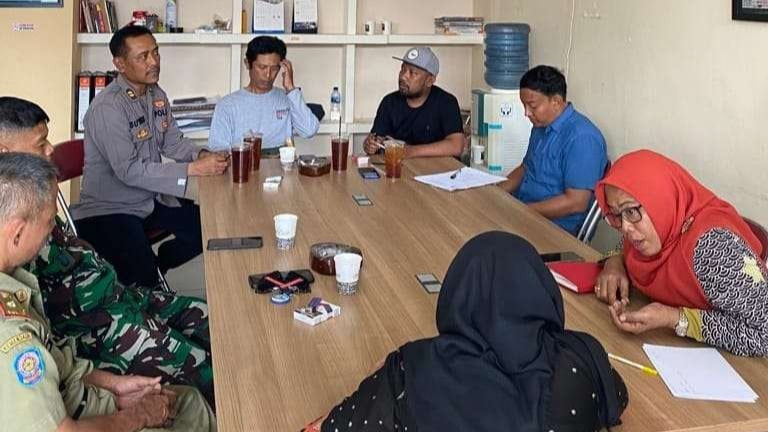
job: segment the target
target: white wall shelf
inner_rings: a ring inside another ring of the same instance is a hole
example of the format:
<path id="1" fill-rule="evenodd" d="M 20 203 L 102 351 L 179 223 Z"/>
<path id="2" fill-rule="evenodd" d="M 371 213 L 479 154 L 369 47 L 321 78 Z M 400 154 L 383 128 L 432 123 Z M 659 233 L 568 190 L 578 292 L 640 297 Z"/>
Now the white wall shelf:
<path id="1" fill-rule="evenodd" d="M 342 123 L 342 132 L 352 134 L 367 134 L 372 127 L 373 119 L 360 119 L 355 121 L 352 123 Z M 331 134 L 338 133 L 338 129 L 339 123 L 334 121 L 327 120 L 323 120 L 320 124 L 318 134 Z M 209 136 L 209 130 L 200 130 L 186 133 L 185 136 L 191 139 L 198 140 L 207 140 Z M 76 138 L 82 138 L 82 134 L 77 134 Z"/>
<path id="2" fill-rule="evenodd" d="M 344 14 L 325 28 L 332 29 L 333 33 L 309 34 L 273 34 L 289 45 L 303 49 L 301 60 L 305 60 L 317 52 L 318 58 L 333 59 L 311 64 L 318 69 L 320 86 L 338 85 L 343 95 L 342 131 L 354 135 L 368 134 L 372 124 L 372 115 L 369 101 L 360 99 L 392 91 L 385 82 L 394 82 L 395 71 L 388 80 L 381 79 L 377 72 L 382 63 L 372 55 L 372 48 L 382 48 L 389 53 L 399 52 L 402 46 L 425 45 L 440 47 L 472 48 L 483 44 L 483 35 L 443 35 L 426 33 L 432 30 L 432 12 L 424 12 L 418 17 L 409 16 L 395 27 L 395 31 L 402 29 L 402 33 L 367 35 L 361 33 L 363 20 L 373 16 L 382 17 L 399 14 L 404 4 L 383 5 L 371 0 L 336 0 L 341 8 L 333 7 L 334 12 Z M 170 68 L 177 67 L 176 76 L 185 76 L 176 87 L 182 87 L 182 95 L 215 94 L 242 89 L 246 72 L 243 66 L 243 49 L 258 33 L 241 33 L 241 11 L 253 0 L 217 0 L 217 5 L 231 5 L 232 28 L 236 31 L 230 34 L 156 33 L 154 38 L 169 49 L 162 54 L 169 59 L 176 56 Z M 79 33 L 76 38 L 81 52 L 82 70 L 101 70 L 112 67 L 105 49 L 113 34 Z M 473 8 L 463 0 L 433 0 L 436 11 L 450 15 L 472 14 Z M 214 72 L 194 72 L 206 70 L 208 66 L 198 58 L 191 58 L 183 73 L 179 75 L 178 55 L 196 56 L 198 52 L 203 57 L 210 54 Z M 320 125 L 319 134 L 331 134 L 338 131 L 338 123 L 325 120 Z M 469 83 L 461 71 L 452 70 L 444 76 L 469 87 Z M 203 141 L 208 139 L 208 131 L 195 131 L 186 135 L 193 139 Z M 148 0 L 127 0 L 126 7 L 145 5 Z M 316 102 L 326 98 L 315 90 L 309 100 Z M 310 87 L 319 85 L 305 77 L 301 84 Z M 327 138 L 320 137 L 316 142 L 327 148 Z M 196 90 L 196 82 L 203 85 L 206 90 Z M 197 16 L 205 15 L 202 8 L 196 11 Z M 338 74 L 334 79 L 328 79 L 328 74 Z M 391 55 L 381 56 L 386 63 Z M 463 59 L 453 55 L 452 62 Z M 215 80 L 218 85 L 210 85 Z"/>
<path id="3" fill-rule="evenodd" d="M 483 44 L 483 35 L 442 35 L 422 34 L 400 35 L 374 35 L 320 34 L 315 35 L 293 34 L 273 34 L 289 45 L 327 45 L 331 46 L 350 45 L 477 45 Z M 156 33 L 155 37 L 159 44 L 186 45 L 190 44 L 209 45 L 247 45 L 247 43 L 259 34 L 198 34 L 190 33 L 176 34 Z M 113 34 L 80 33 L 77 37 L 77 43 L 85 45 L 107 45 Z"/>

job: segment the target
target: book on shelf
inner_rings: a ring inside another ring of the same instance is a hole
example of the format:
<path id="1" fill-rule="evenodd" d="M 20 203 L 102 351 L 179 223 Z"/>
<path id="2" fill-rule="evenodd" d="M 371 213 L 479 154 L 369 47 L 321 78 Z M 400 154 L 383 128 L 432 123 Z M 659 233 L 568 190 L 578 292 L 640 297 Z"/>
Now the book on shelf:
<path id="1" fill-rule="evenodd" d="M 75 100 L 76 114 L 74 121 L 74 127 L 76 132 L 84 132 L 84 117 L 94 97 L 107 87 L 117 76 L 117 71 L 110 71 L 104 72 L 98 71 L 94 72 L 88 71 L 80 71 L 76 76 Z"/>
<path id="2" fill-rule="evenodd" d="M 116 16 L 117 16 L 115 8 L 114 1 L 110 0 L 97 0 L 93 1 L 87 0 L 80 0 L 80 16 L 79 31 L 87 33 L 114 33 L 119 27 Z"/>
<path id="3" fill-rule="evenodd" d="M 484 18 L 482 17 L 439 17 L 434 20 L 436 34 L 452 34 L 456 35 L 467 34 L 483 34 Z"/>

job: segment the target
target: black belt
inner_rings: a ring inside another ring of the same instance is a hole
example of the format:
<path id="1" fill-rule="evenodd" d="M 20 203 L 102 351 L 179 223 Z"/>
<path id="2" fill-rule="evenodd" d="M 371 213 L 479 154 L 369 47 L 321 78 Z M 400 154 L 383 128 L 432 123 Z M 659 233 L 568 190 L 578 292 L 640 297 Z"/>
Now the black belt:
<path id="1" fill-rule="evenodd" d="M 86 406 L 87 402 L 88 392 L 88 388 L 84 386 L 83 391 L 83 395 L 81 400 L 72 416 L 73 420 L 78 420 L 82 414 Z"/>

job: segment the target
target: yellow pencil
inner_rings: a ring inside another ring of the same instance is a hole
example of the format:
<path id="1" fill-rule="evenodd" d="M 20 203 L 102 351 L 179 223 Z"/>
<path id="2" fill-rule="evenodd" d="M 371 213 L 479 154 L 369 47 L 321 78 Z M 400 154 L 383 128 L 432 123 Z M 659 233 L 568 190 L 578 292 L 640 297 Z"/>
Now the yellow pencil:
<path id="1" fill-rule="evenodd" d="M 640 364 L 619 356 L 609 353 L 608 354 L 609 358 L 628 365 L 635 367 L 652 376 L 659 376 L 659 372 L 650 367 Z"/>

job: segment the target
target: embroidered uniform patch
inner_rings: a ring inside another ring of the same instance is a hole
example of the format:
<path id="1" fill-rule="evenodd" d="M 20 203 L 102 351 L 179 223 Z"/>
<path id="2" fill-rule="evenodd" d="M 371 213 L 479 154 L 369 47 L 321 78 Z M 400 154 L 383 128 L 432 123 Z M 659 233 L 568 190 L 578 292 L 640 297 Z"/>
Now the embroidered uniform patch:
<path id="1" fill-rule="evenodd" d="M 164 100 L 155 100 L 153 103 L 154 107 L 157 108 L 161 108 L 165 107 L 166 104 Z"/>
<path id="2" fill-rule="evenodd" d="M 26 306 L 18 301 L 14 295 L 5 291 L 0 291 L 0 316 L 11 317 L 29 317 Z"/>
<path id="3" fill-rule="evenodd" d="M 17 379 L 20 384 L 29 387 L 35 386 L 43 377 L 45 373 L 45 366 L 43 358 L 38 348 L 34 347 L 23 351 L 16 356 L 13 363 Z"/>
<path id="4" fill-rule="evenodd" d="M 6 355 L 10 350 L 19 345 L 30 341 L 32 338 L 32 334 L 29 332 L 23 332 L 9 339 L 0 347 L 0 351 L 1 351 Z"/>
<path id="5" fill-rule="evenodd" d="M 15 291 L 14 295 L 19 302 L 21 303 L 25 303 L 29 297 L 27 291 L 23 289 L 22 289 Z"/>

